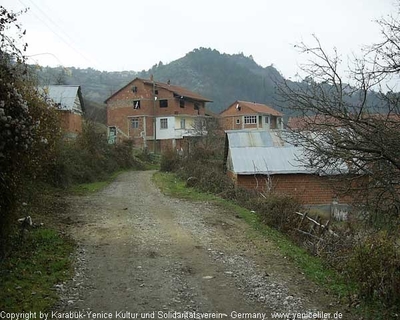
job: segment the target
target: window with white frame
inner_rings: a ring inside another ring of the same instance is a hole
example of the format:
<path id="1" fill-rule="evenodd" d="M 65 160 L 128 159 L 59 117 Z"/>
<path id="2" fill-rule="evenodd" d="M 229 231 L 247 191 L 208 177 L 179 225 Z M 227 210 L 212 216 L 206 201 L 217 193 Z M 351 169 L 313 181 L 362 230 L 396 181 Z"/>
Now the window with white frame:
<path id="1" fill-rule="evenodd" d="M 132 128 L 136 129 L 139 128 L 139 118 L 132 118 L 131 123 Z"/>
<path id="2" fill-rule="evenodd" d="M 180 120 L 180 125 L 181 129 L 185 129 L 186 128 L 185 119 L 184 118 Z"/>
<path id="3" fill-rule="evenodd" d="M 163 129 L 168 129 L 168 120 L 167 118 L 163 118 L 161 119 L 160 120 L 160 128 Z"/>
<path id="4" fill-rule="evenodd" d="M 257 124 L 257 116 L 244 116 L 244 123 L 247 124 Z"/>

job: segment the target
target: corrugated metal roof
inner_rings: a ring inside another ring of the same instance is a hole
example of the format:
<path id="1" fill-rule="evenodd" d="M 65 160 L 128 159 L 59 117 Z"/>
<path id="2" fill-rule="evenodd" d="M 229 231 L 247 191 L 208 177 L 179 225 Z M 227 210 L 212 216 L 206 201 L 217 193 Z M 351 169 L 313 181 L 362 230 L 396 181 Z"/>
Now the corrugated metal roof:
<path id="1" fill-rule="evenodd" d="M 304 166 L 299 159 L 302 159 L 302 153 L 300 148 L 294 147 L 247 147 L 249 148 L 242 147 L 240 148 L 231 148 L 230 151 L 234 172 L 240 174 L 267 174 L 271 175 L 276 174 L 287 174 L 291 173 L 295 174 L 300 173 L 313 173 L 313 171 Z"/>
<path id="2" fill-rule="evenodd" d="M 58 108 L 62 110 L 75 110 L 82 111 L 75 103 L 76 99 L 79 98 L 78 94 L 79 86 L 71 85 L 49 85 L 43 89 L 46 95 L 53 101 L 57 104 L 59 104 Z"/>
<path id="3" fill-rule="evenodd" d="M 281 130 L 272 130 L 268 131 L 262 130 L 231 130 L 225 132 L 228 134 L 229 144 L 230 148 L 255 147 L 270 147 L 287 146 L 283 139 L 282 132 Z"/>
<path id="4" fill-rule="evenodd" d="M 302 147 L 298 147 L 284 141 L 286 133 L 285 131 L 255 131 L 236 130 L 234 131 L 226 131 L 229 143 L 228 160 L 232 165 L 232 169 L 235 173 L 244 175 L 255 174 L 266 174 L 270 175 L 279 174 L 308 174 L 317 173 L 317 170 L 306 166 L 307 160 Z M 345 165 L 340 168 L 331 168 L 328 174 L 337 174 L 346 170 Z"/>

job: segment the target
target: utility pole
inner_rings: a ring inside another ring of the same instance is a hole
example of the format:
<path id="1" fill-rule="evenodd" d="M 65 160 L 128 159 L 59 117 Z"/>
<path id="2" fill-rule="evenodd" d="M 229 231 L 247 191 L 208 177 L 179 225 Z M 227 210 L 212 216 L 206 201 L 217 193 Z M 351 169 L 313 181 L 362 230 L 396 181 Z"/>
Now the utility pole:
<path id="1" fill-rule="evenodd" d="M 157 123 L 156 116 L 156 102 L 155 87 L 155 83 L 153 75 L 151 75 L 151 79 L 153 84 L 152 96 L 153 100 L 153 130 L 154 134 L 153 147 L 153 151 L 155 155 L 157 149 L 156 146 L 156 127 Z"/>

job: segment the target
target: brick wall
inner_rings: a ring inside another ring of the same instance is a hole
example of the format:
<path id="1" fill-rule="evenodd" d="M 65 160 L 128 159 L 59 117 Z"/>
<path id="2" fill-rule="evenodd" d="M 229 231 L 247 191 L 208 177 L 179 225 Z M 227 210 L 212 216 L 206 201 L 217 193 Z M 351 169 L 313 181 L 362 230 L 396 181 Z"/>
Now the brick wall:
<path id="1" fill-rule="evenodd" d="M 109 116 L 108 125 L 116 125 L 110 122 L 119 117 L 123 117 L 127 115 L 132 116 L 139 116 L 146 115 L 157 116 L 181 114 L 188 115 L 204 115 L 205 113 L 204 102 L 198 102 L 200 107 L 199 110 L 195 110 L 195 102 L 185 100 L 185 104 L 183 108 L 180 107 L 180 100 L 174 97 L 173 93 L 163 88 L 157 88 L 158 92 L 156 95 L 157 99 L 154 103 L 153 94 L 153 89 L 151 85 L 145 85 L 141 80 L 135 80 L 128 85 L 107 101 L 107 107 Z M 160 100 L 168 100 L 168 106 L 165 108 L 160 108 Z M 140 107 L 138 110 L 133 108 L 135 100 L 140 100 Z M 137 92 L 132 91 L 133 86 L 137 88 Z"/>
<path id="2" fill-rule="evenodd" d="M 70 133 L 75 133 L 77 134 L 82 132 L 82 116 L 78 114 L 73 113 L 69 111 L 59 111 L 60 116 L 61 128 L 63 132 Z"/>
<path id="3" fill-rule="evenodd" d="M 335 199 L 342 203 L 349 203 L 350 199 L 351 198 L 338 195 L 334 188 L 334 182 L 328 176 L 322 176 L 306 174 L 289 174 L 285 175 L 276 175 L 270 176 L 271 179 L 269 185 L 272 187 L 271 192 L 279 194 L 284 194 L 296 197 L 298 200 L 304 204 L 330 204 Z M 268 183 L 266 176 L 262 175 L 237 175 L 237 184 L 250 189 L 266 190 Z"/>
<path id="4" fill-rule="evenodd" d="M 123 88 L 116 94 L 107 100 L 107 126 L 115 126 L 131 139 L 134 140 L 135 145 L 143 145 L 143 140 L 140 136 L 141 132 L 145 130 L 147 139 L 152 139 L 154 132 L 153 128 L 154 124 L 154 115 L 159 116 L 192 115 L 205 115 L 205 102 L 198 102 L 200 108 L 196 111 L 194 102 L 185 100 L 185 104 L 183 108 L 180 107 L 180 100 L 174 97 L 173 93 L 163 88 L 158 87 L 157 99 L 154 104 L 153 89 L 152 85 L 147 85 L 138 79 L 131 82 L 130 84 Z M 157 142 L 157 150 L 165 149 L 167 145 L 172 147 L 172 139 L 167 142 Z M 139 128 L 132 128 L 132 117 L 138 118 L 139 124 Z M 168 100 L 168 105 L 165 109 L 160 107 L 160 100 Z M 134 109 L 134 101 L 140 100 L 140 108 Z M 151 141 L 147 141 L 148 145 L 153 145 Z M 135 93 L 132 89 L 136 87 Z"/>

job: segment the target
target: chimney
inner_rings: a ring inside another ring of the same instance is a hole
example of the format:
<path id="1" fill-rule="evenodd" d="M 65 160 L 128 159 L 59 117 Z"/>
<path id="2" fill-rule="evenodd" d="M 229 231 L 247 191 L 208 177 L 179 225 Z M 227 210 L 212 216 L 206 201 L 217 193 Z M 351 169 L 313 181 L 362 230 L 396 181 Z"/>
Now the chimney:
<path id="1" fill-rule="evenodd" d="M 170 78 L 167 82 L 168 85 L 170 85 Z"/>
<path id="2" fill-rule="evenodd" d="M 153 81 L 153 74 L 151 74 L 150 77 L 150 81 Z"/>

